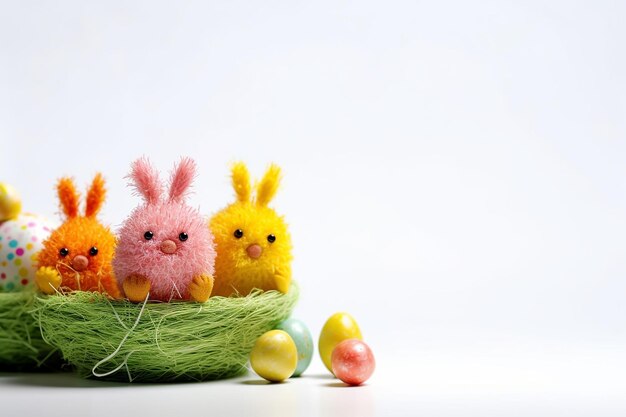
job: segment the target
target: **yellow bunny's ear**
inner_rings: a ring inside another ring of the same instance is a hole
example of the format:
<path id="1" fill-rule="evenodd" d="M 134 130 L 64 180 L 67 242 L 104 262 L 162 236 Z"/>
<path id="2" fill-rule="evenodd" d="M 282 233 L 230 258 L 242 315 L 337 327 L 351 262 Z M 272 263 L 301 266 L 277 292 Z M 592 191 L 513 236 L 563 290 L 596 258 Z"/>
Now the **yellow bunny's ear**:
<path id="1" fill-rule="evenodd" d="M 262 180 L 257 184 L 256 204 L 262 206 L 267 206 L 270 201 L 272 200 L 278 189 L 281 177 L 280 176 L 281 172 L 279 167 L 275 164 L 271 164 L 265 174 Z"/>
<path id="2" fill-rule="evenodd" d="M 250 201 L 251 194 L 251 190 L 250 177 L 249 172 L 246 166 L 243 162 L 238 162 L 233 165 L 231 170 L 232 182 L 232 186 L 236 193 L 238 201 L 242 202 L 246 202 Z"/>

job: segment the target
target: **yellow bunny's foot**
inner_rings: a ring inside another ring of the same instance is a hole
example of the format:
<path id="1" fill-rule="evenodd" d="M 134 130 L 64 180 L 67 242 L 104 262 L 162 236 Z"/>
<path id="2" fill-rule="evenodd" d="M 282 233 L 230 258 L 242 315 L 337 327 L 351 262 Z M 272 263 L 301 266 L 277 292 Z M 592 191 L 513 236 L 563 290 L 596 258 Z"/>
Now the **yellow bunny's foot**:
<path id="1" fill-rule="evenodd" d="M 151 287 L 150 282 L 147 277 L 138 274 L 134 274 L 126 277 L 123 282 L 122 286 L 125 294 L 129 301 L 137 303 L 142 302 L 146 299 Z"/>
<path id="2" fill-rule="evenodd" d="M 274 278 L 277 290 L 284 294 L 288 293 L 290 286 L 291 280 L 291 276 L 286 274 L 284 274 L 277 270 L 275 273 Z"/>
<path id="3" fill-rule="evenodd" d="M 56 269 L 51 267 L 40 267 L 36 273 L 35 279 L 37 286 L 41 292 L 48 295 L 56 293 L 62 282 L 62 278 Z"/>
<path id="4" fill-rule="evenodd" d="M 192 300 L 202 303 L 206 302 L 210 296 L 212 292 L 214 283 L 214 278 L 210 275 L 200 275 L 193 278 L 193 280 L 190 284 L 188 289 Z"/>

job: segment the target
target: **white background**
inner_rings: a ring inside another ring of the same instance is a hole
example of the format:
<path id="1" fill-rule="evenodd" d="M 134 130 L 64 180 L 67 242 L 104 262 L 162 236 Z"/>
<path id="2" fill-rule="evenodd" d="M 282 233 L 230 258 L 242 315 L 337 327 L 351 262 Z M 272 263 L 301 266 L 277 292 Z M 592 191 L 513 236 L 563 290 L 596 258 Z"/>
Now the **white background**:
<path id="1" fill-rule="evenodd" d="M 369 1 L 265 2 L 4 2 L 0 3 L 0 178 L 21 190 L 25 210 L 59 218 L 54 183 L 59 176 L 72 175 L 84 189 L 98 170 L 105 174 L 110 194 L 101 218 L 116 229 L 138 201 L 123 180 L 133 159 L 146 154 L 165 175 L 181 154 L 194 157 L 200 166 L 191 203 L 208 216 L 231 201 L 228 163 L 244 159 L 258 176 L 271 160 L 283 166 L 285 182 L 273 206 L 289 220 L 295 247 L 294 275 L 303 290 L 295 315 L 306 322 L 316 338 L 326 317 L 339 310 L 354 314 L 378 360 L 378 369 L 366 387 L 347 389 L 332 387 L 316 354 L 308 377 L 276 386 L 256 385 L 254 373 L 242 380 L 185 385 L 129 386 L 83 381 L 72 375 L 0 374 L 0 398 L 9 415 L 119 415 L 140 413 L 190 415 L 236 414 L 439 415 L 624 415 L 626 411 L 626 238 L 626 7 L 620 2 L 373 2 Z"/>

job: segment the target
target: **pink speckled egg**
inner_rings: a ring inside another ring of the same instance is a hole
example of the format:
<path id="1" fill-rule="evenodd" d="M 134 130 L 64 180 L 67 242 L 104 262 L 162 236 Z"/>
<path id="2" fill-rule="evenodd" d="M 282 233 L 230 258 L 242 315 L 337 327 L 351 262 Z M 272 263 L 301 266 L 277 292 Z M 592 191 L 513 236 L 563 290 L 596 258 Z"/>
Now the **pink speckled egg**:
<path id="1" fill-rule="evenodd" d="M 0 223 L 0 292 L 11 292 L 20 291 L 28 287 L 33 283 L 36 270 L 36 253 L 41 250 L 43 242 L 54 228 L 56 224 L 38 215 L 23 213 L 12 219 Z"/>
<path id="2" fill-rule="evenodd" d="M 373 373 L 375 368 L 375 360 L 372 351 L 366 343 L 358 339 L 348 339 L 338 344 L 334 349 L 331 356 L 332 370 L 336 377 L 345 383 L 351 385 L 359 385 L 369 379 Z"/>

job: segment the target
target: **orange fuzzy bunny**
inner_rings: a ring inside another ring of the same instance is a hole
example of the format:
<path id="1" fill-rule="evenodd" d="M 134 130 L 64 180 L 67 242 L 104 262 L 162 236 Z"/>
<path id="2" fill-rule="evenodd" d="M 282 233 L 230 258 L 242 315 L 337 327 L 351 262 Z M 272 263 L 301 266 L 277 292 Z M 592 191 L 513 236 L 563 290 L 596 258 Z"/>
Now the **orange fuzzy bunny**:
<path id="1" fill-rule="evenodd" d="M 120 298 L 120 292 L 113 274 L 111 264 L 116 244 L 116 238 L 108 227 L 103 226 L 96 217 L 104 202 L 106 192 L 102 175 L 97 173 L 88 191 L 84 216 L 79 216 L 79 195 L 72 180 L 64 177 L 58 182 L 57 189 L 62 209 L 67 218 L 64 223 L 51 234 L 43 243 L 43 248 L 38 255 L 38 270 L 36 276 L 37 287 L 46 294 L 54 294 L 60 289 L 104 292 L 115 298 Z"/>

